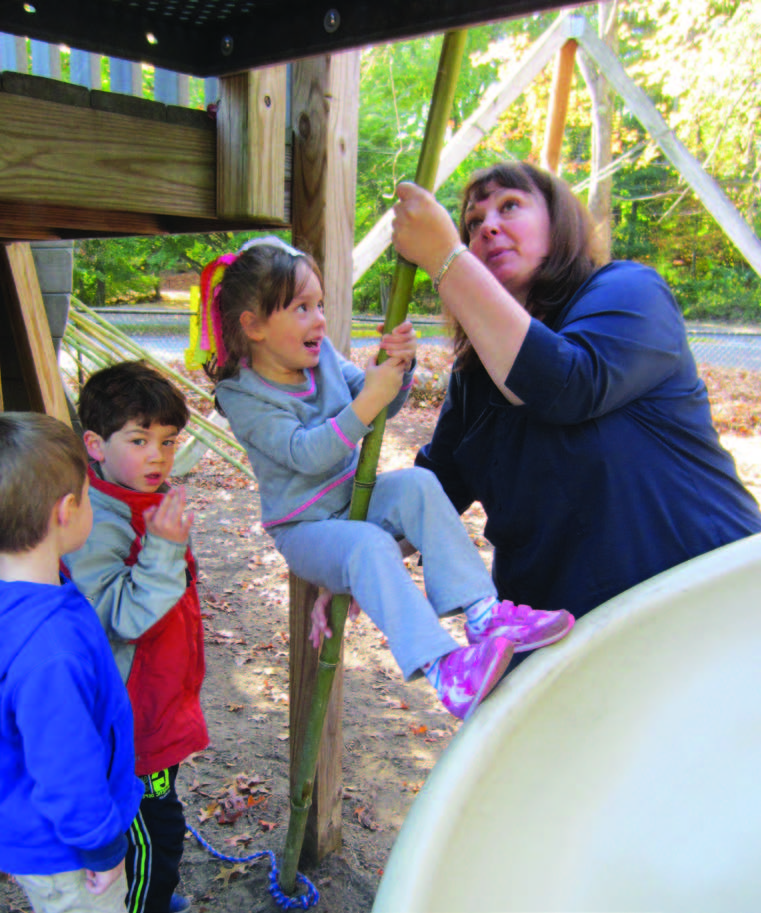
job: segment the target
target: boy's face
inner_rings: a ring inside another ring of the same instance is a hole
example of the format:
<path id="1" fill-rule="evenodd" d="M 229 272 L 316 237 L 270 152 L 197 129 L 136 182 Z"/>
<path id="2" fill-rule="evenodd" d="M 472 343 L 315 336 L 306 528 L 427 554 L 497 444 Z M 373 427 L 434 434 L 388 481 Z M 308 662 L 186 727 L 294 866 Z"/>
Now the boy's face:
<path id="1" fill-rule="evenodd" d="M 155 422 L 145 429 L 137 420 L 129 420 L 119 431 L 114 432 L 106 441 L 92 431 L 85 431 L 84 440 L 90 457 L 100 463 L 103 478 L 110 483 L 144 493 L 155 492 L 170 475 L 174 460 L 176 443 L 179 431 L 176 427 L 161 425 Z"/>

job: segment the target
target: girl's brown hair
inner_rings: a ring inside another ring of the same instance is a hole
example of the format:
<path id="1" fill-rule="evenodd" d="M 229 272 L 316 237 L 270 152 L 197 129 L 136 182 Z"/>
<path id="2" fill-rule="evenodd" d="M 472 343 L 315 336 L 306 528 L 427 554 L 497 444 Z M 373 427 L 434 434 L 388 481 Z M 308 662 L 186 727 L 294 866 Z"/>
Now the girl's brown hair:
<path id="1" fill-rule="evenodd" d="M 306 282 L 308 274 L 299 274 L 300 263 L 313 271 L 324 289 L 322 274 L 316 262 L 309 254 L 302 252 L 295 256 L 279 246 L 259 244 L 242 251 L 226 268 L 220 284 L 218 303 L 223 341 L 227 352 L 225 363 L 221 365 L 214 359 L 205 365 L 206 374 L 216 383 L 238 374 L 241 364 L 248 357 L 250 342 L 241 325 L 240 316 L 249 310 L 264 320 L 291 302 Z"/>
<path id="2" fill-rule="evenodd" d="M 550 173 L 523 162 L 502 162 L 473 173 L 463 191 L 459 225 L 461 238 L 465 244 L 470 244 L 466 224 L 466 212 L 471 202 L 485 200 L 492 184 L 533 194 L 538 192 L 544 199 L 549 213 L 551 242 L 550 252 L 535 273 L 526 301 L 526 311 L 538 320 L 547 323 L 561 310 L 585 281 L 605 260 L 600 250 L 594 225 L 588 211 L 565 182 Z M 461 369 L 471 368 L 479 359 L 461 327 L 455 320 L 454 337 L 454 349 Z"/>

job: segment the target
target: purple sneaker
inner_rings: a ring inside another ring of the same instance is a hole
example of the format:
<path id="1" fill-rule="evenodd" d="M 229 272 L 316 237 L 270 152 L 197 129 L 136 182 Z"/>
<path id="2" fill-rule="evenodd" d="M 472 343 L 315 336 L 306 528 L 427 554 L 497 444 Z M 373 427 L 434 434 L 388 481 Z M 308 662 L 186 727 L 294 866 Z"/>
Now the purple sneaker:
<path id="1" fill-rule="evenodd" d="M 504 637 L 497 636 L 486 640 L 477 645 L 457 649 L 441 658 L 439 668 L 438 694 L 442 702 L 449 712 L 459 719 L 467 719 L 484 698 L 491 692 L 507 670 L 514 651 L 512 642 Z"/>
<path id="2" fill-rule="evenodd" d="M 564 637 L 573 627 L 575 619 L 567 610 L 549 611 L 534 610 L 527 605 L 516 605 L 508 600 L 495 603 L 484 631 L 476 633 L 466 621 L 465 632 L 469 644 L 479 644 L 495 636 L 504 636 L 514 643 L 515 652 L 526 652 L 554 643 Z"/>

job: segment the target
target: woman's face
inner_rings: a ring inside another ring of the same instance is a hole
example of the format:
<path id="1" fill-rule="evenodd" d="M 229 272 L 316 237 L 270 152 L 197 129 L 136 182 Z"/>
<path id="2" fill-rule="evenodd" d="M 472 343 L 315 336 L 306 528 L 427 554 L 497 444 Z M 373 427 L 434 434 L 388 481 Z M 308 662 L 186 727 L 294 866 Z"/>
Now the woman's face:
<path id="1" fill-rule="evenodd" d="M 529 193 L 516 189 L 508 189 L 495 182 L 491 182 L 485 187 L 487 195 L 481 200 L 472 199 L 468 204 L 465 213 L 465 223 L 468 234 L 470 251 L 483 262 L 499 282 L 521 303 L 525 304 L 532 279 L 537 269 L 549 252 L 550 240 L 550 217 L 544 197 L 537 191 Z"/>

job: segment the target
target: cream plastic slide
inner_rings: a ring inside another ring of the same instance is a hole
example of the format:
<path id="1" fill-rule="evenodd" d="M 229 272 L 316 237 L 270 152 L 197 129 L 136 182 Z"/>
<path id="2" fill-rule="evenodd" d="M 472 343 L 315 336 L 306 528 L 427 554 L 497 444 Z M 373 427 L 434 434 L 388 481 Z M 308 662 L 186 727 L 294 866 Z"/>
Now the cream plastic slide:
<path id="1" fill-rule="evenodd" d="M 566 639 L 529 657 L 463 725 L 434 768 L 415 801 L 395 843 L 373 907 L 373 913 L 450 913 L 673 911 L 677 913 L 759 913 L 761 909 L 761 533 L 685 563 L 622 594 L 581 619 Z"/>

